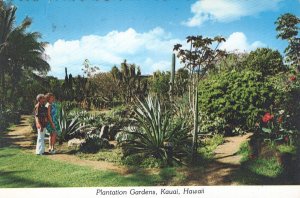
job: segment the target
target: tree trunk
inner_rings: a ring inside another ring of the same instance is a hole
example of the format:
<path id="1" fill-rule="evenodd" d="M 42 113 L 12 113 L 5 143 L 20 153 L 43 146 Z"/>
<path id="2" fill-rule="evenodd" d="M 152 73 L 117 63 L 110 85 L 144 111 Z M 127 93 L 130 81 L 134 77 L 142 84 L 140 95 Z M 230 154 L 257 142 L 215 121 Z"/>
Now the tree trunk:
<path id="1" fill-rule="evenodd" d="M 198 146 L 198 140 L 197 142 L 198 136 L 198 123 L 199 119 L 198 110 L 198 100 L 199 96 L 198 95 L 198 90 L 196 85 L 195 95 L 194 98 L 195 98 L 194 103 L 195 101 L 194 108 L 194 131 L 193 135 L 192 152 L 192 161 L 196 160 L 195 159 Z"/>

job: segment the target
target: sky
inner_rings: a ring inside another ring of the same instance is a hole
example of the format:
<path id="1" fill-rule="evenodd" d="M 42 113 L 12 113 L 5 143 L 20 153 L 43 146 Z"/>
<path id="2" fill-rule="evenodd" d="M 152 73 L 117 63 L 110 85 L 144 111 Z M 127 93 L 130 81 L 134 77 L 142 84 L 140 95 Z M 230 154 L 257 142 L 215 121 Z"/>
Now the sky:
<path id="1" fill-rule="evenodd" d="M 60 78 L 64 78 L 64 70 L 65 66 L 73 75 L 82 74 L 82 65 L 85 59 L 89 60 L 91 64 L 99 67 L 102 72 L 109 71 L 113 65 L 119 66 L 124 59 L 129 63 L 133 63 L 140 66 L 143 74 L 149 74 L 157 70 L 170 70 L 173 46 L 178 43 L 184 44 L 188 35 L 202 35 L 207 37 L 222 36 L 226 38 L 226 42 L 219 47 L 228 51 L 236 50 L 249 52 L 259 47 L 266 47 L 283 52 L 287 43 L 276 38 L 276 34 L 274 22 L 280 15 L 288 12 L 300 17 L 300 0 L 13 0 L 12 2 L 17 8 L 17 14 L 16 24 L 20 24 L 26 16 L 32 17 L 33 23 L 29 30 L 42 33 L 42 41 L 48 42 L 45 52 L 48 57 L 48 61 L 51 67 L 49 74 Z"/>

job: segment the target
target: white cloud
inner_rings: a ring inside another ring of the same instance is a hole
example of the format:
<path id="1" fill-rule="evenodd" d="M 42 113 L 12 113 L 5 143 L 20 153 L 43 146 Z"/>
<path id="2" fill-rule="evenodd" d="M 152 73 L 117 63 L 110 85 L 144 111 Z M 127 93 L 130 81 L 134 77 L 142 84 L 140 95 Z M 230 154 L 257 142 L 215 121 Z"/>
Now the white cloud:
<path id="1" fill-rule="evenodd" d="M 150 73 L 158 69 L 163 70 L 168 69 L 171 59 L 171 55 L 173 52 L 173 46 L 178 43 L 183 43 L 184 41 L 172 38 L 172 35 L 159 27 L 157 27 L 149 31 L 141 33 L 135 31 L 134 29 L 130 28 L 123 32 L 115 31 L 110 32 L 105 35 L 89 35 L 81 37 L 79 40 L 58 40 L 52 44 L 49 44 L 46 48 L 46 54 L 50 57 L 49 62 L 51 66 L 51 70 L 50 75 L 54 75 L 62 78 L 64 74 L 64 68 L 68 66 L 68 70 L 74 74 L 80 74 L 83 62 L 86 58 L 89 59 L 92 64 L 100 66 L 100 70 L 107 71 L 114 65 L 119 65 L 125 58 L 130 63 L 134 63 L 140 66 L 143 73 Z"/>
<path id="2" fill-rule="evenodd" d="M 225 42 L 220 45 L 220 49 L 222 49 L 228 51 L 248 52 L 257 48 L 266 46 L 265 44 L 259 41 L 256 41 L 252 43 L 249 43 L 246 36 L 243 32 L 233 32 L 226 40 L 226 42 Z"/>
<path id="3" fill-rule="evenodd" d="M 227 22 L 237 20 L 242 17 L 247 16 L 255 15 L 262 12 L 270 10 L 274 10 L 278 9 L 278 4 L 283 0 L 224 0 L 199 0 L 191 5 L 191 12 L 193 13 L 193 17 L 189 18 L 188 20 L 183 22 L 184 25 L 191 27 L 199 26 L 205 22 L 209 20 L 223 22 Z"/>

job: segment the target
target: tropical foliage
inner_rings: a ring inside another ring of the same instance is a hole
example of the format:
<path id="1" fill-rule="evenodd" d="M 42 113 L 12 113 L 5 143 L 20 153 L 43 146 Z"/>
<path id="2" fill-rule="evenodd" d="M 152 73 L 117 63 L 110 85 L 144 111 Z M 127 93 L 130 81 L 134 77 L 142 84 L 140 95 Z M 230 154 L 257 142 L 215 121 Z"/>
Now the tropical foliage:
<path id="1" fill-rule="evenodd" d="M 188 144 L 187 137 L 188 129 L 184 122 L 178 121 L 174 122 L 173 118 L 167 110 L 162 106 L 157 98 L 153 98 L 149 96 L 144 102 L 139 100 L 134 111 L 135 113 L 134 119 L 138 124 L 126 132 L 134 137 L 131 139 L 123 141 L 123 145 L 125 150 L 128 155 L 139 153 L 143 154 L 147 157 L 152 157 L 160 159 L 166 163 L 172 164 L 173 160 L 179 163 L 182 159 L 182 158 L 187 156 L 187 148 Z"/>
<path id="2" fill-rule="evenodd" d="M 62 143 L 64 142 L 62 141 L 66 141 L 72 137 L 72 134 L 74 137 L 74 134 L 79 132 L 83 127 L 84 126 L 80 126 L 80 121 L 79 123 L 78 118 L 77 116 L 73 118 L 70 119 L 64 110 L 65 109 L 61 109 L 61 113 L 59 119 L 59 125 L 61 132 L 61 134 L 59 134 L 59 142 Z"/>
<path id="3" fill-rule="evenodd" d="M 87 59 L 82 60 L 82 75 L 74 76 L 65 67 L 65 76 L 63 80 L 46 74 L 51 70 L 45 52 L 46 42 L 42 41 L 41 33 L 30 31 L 31 19 L 27 17 L 20 24 L 16 23 L 16 7 L 4 1 L 0 1 L 0 131 L 4 130 L 11 124 L 19 122 L 21 114 L 31 114 L 34 106 L 36 94 L 52 92 L 63 106 L 59 119 L 60 130 L 59 141 L 62 144 L 74 138 L 81 140 L 78 152 L 95 153 L 113 149 L 111 140 L 123 155 L 118 159 L 127 165 L 137 164 L 143 167 L 157 167 L 194 161 L 199 154 L 205 157 L 200 160 L 211 159 L 215 148 L 224 142 L 224 136 L 241 134 L 250 131 L 256 132 L 252 139 L 257 147 L 270 147 L 266 142 L 271 142 L 273 146 L 291 146 L 299 155 L 300 105 L 300 61 L 299 17 L 288 13 L 280 16 L 275 23 L 279 38 L 288 42 L 284 58 L 277 49 L 259 48 L 250 52 L 226 52 L 218 48 L 226 40 L 220 36 L 209 38 L 199 35 L 186 37 L 186 44 L 178 44 L 174 46 L 170 71 L 157 71 L 151 74 L 143 75 L 139 65 L 125 61 L 111 68 L 110 72 L 105 72 Z M 176 70 L 176 61 L 175 52 L 183 67 Z M 205 138 L 212 135 L 210 142 Z"/>
<path id="4" fill-rule="evenodd" d="M 208 116 L 208 120 L 216 121 L 222 118 L 226 121 L 219 133 L 231 133 L 236 128 L 241 128 L 244 130 L 249 130 L 253 129 L 258 118 L 265 111 L 272 105 L 276 94 L 273 88 L 266 82 L 265 82 L 261 73 L 249 70 L 244 70 L 240 72 L 234 70 L 232 71 L 224 72 L 218 75 L 214 75 L 202 81 L 199 86 L 200 100 L 199 100 L 201 112 Z"/>

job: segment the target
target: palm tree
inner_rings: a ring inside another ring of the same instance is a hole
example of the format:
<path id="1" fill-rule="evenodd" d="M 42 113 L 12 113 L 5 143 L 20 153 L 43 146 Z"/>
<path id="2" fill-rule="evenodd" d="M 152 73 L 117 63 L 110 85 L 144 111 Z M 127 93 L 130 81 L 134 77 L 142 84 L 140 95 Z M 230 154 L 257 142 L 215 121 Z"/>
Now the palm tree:
<path id="1" fill-rule="evenodd" d="M 13 24 L 15 20 L 15 17 L 16 7 L 10 5 L 2 1 L 0 1 L 0 74 L 1 92 L 1 99 L 4 99 L 4 93 L 3 93 L 5 89 L 5 68 L 8 64 L 8 59 L 5 59 L 4 55 L 3 54 L 4 50 L 6 47 L 8 42 L 7 41 L 9 36 L 13 29 Z M 0 104 L 3 104 L 2 100 Z"/>
<path id="2" fill-rule="evenodd" d="M 31 24 L 31 18 L 25 18 L 21 25 L 13 30 L 7 40 L 8 43 L 4 53 L 10 60 L 9 64 L 8 73 L 11 74 L 12 92 L 14 93 L 16 86 L 17 88 L 17 83 L 21 77 L 24 71 L 27 70 L 33 72 L 33 71 L 41 73 L 45 73 L 49 71 L 50 67 L 46 60 L 46 57 L 44 53 L 45 47 L 47 43 L 37 41 L 41 38 L 41 34 L 37 32 L 31 32 L 27 33 L 26 30 Z"/>
<path id="3" fill-rule="evenodd" d="M 33 21 L 30 18 L 26 17 L 20 25 L 16 27 L 14 26 L 15 20 L 15 15 L 17 8 L 11 4 L 0 1 L 0 76 L 2 92 L 2 97 L 6 96 L 5 90 L 7 90 L 5 87 L 6 80 L 10 80 L 12 93 L 16 92 L 17 84 L 24 72 L 25 71 L 34 72 L 45 73 L 50 70 L 50 66 L 46 61 L 46 57 L 44 53 L 45 49 L 45 45 L 48 43 L 38 41 L 41 37 L 40 33 L 36 32 L 26 32 L 26 31 Z M 1 99 L 5 102 L 5 97 Z M 4 104 L 2 100 L 0 104 Z M 9 78 L 6 78 L 6 73 Z"/>

